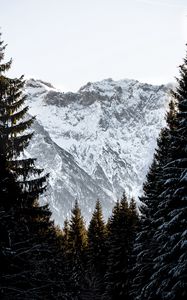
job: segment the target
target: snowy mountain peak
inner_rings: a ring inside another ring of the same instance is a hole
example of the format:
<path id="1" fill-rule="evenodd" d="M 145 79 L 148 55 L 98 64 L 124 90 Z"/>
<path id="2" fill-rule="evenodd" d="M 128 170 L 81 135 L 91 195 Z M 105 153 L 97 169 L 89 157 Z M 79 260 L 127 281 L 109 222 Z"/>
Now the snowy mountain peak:
<path id="1" fill-rule="evenodd" d="M 128 94 L 132 94 L 132 87 L 134 91 L 136 89 L 150 90 L 148 89 L 155 90 L 160 89 L 160 88 L 164 89 L 164 86 L 165 85 L 154 85 L 154 86 L 150 84 L 140 83 L 139 81 L 131 79 L 126 79 L 115 81 L 113 79 L 109 78 L 101 81 L 95 82 L 93 83 L 89 82 L 84 86 L 79 89 L 79 93 L 83 93 L 88 92 L 92 93 L 100 94 L 104 96 L 112 97 L 113 96 L 127 93 Z M 168 88 L 166 87 L 165 87 L 166 90 Z"/>
<path id="2" fill-rule="evenodd" d="M 142 184 L 145 179 L 146 173 L 152 160 L 157 138 L 160 130 L 165 124 L 164 119 L 168 102 L 168 87 L 163 85 L 157 86 L 141 83 L 135 80 L 122 80 L 116 81 L 108 79 L 93 83 L 88 83 L 76 93 L 63 93 L 43 81 L 32 79 L 26 82 L 25 90 L 31 115 L 36 115 L 37 119 L 36 130 L 36 135 L 28 150 L 32 156 L 38 157 L 39 164 L 51 173 L 49 192 L 47 197 L 53 210 L 55 218 L 61 223 L 64 217 L 72 207 L 72 202 L 77 198 L 87 220 L 89 220 L 96 199 L 99 198 L 103 204 L 105 217 L 109 215 L 115 200 L 121 196 L 122 192 L 126 190 L 128 196 L 134 196 L 137 200 L 142 190 Z"/>

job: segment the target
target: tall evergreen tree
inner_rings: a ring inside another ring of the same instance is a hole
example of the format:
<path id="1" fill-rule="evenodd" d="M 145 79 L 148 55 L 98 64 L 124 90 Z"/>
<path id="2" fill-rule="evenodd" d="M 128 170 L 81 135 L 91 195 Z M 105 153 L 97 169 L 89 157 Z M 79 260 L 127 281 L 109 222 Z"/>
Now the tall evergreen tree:
<path id="1" fill-rule="evenodd" d="M 141 229 L 136 242 L 137 255 L 136 274 L 134 282 L 134 287 L 135 299 L 148 299 L 152 300 L 167 299 L 184 299 L 186 296 L 186 269 L 187 269 L 185 249 L 187 208 L 186 205 L 186 169 L 186 146 L 187 128 L 186 111 L 187 105 L 186 101 L 187 97 L 187 60 L 185 59 L 184 63 L 180 68 L 181 77 L 178 81 L 178 86 L 176 90 L 173 94 L 174 99 L 170 104 L 170 110 L 167 117 L 168 128 L 163 130 L 161 137 L 158 141 L 158 147 L 152 169 L 148 176 L 148 180 L 144 188 L 145 193 L 142 199 L 145 205 L 144 213 L 141 219 Z"/>
<path id="2" fill-rule="evenodd" d="M 131 265 L 132 250 L 135 234 L 138 218 L 134 201 L 132 200 L 129 207 L 125 193 L 120 202 L 115 205 L 112 216 L 109 222 L 109 238 L 108 243 L 109 247 L 108 262 L 108 266 L 106 274 L 106 290 L 104 295 L 104 299 L 131 299 L 129 291 L 130 289 L 130 275 L 129 273 Z"/>
<path id="3" fill-rule="evenodd" d="M 88 259 L 86 271 L 86 277 L 87 281 L 84 290 L 86 291 L 85 295 L 83 299 L 101 299 L 102 294 L 104 289 L 104 276 L 106 271 L 107 253 L 106 239 L 107 237 L 106 225 L 105 225 L 103 217 L 101 204 L 99 200 L 96 201 L 95 209 L 92 216 L 88 229 Z"/>
<path id="4" fill-rule="evenodd" d="M 4 72 L 10 68 L 11 62 L 3 63 L 5 46 L 1 40 L 0 45 L 0 227 L 1 231 L 0 236 L 0 299 L 45 299 L 53 299 L 53 293 L 54 287 L 57 288 L 56 294 L 62 294 L 63 286 L 59 287 L 54 276 L 57 272 L 52 266 L 58 265 L 53 256 L 58 250 L 56 235 L 53 223 L 50 219 L 51 215 L 47 206 L 39 206 L 38 201 L 38 197 L 46 188 L 46 175 L 42 175 L 42 170 L 35 167 L 35 159 L 30 158 L 28 159 L 21 158 L 21 154 L 27 146 L 34 133 L 28 131 L 34 119 L 27 117 L 28 107 L 24 107 L 25 98 L 22 94 L 24 82 L 22 77 L 18 79 L 11 79 L 5 76 Z M 61 278 L 63 277 L 58 277 L 58 281 L 62 283 Z"/>
<path id="5" fill-rule="evenodd" d="M 86 258 L 87 248 L 87 233 L 82 215 L 81 216 L 81 211 L 78 204 L 78 202 L 76 199 L 74 207 L 72 210 L 72 215 L 69 224 L 69 240 L 68 238 L 69 243 L 70 265 L 72 272 L 71 271 L 72 290 L 73 294 L 72 297 L 78 298 L 76 299 L 81 299 L 81 291 L 83 287 L 84 283 L 84 277 L 86 265 L 87 257 Z"/>
<path id="6" fill-rule="evenodd" d="M 105 273 L 106 269 L 106 257 L 107 253 L 106 248 L 106 228 L 103 217 L 101 204 L 99 200 L 97 200 L 94 212 L 93 213 L 88 229 L 88 248 L 89 262 L 91 266 L 93 266 L 99 276 L 102 278 Z"/>
<path id="7" fill-rule="evenodd" d="M 180 79 L 178 79 L 178 85 L 175 91 L 172 92 L 176 105 L 177 111 L 176 116 L 170 124 L 170 136 L 168 146 L 168 159 L 163 168 L 163 174 L 161 183 L 164 188 L 163 192 L 159 196 L 160 201 L 157 212 L 153 215 L 154 223 L 159 225 L 153 237 L 158 243 L 158 247 L 157 252 L 154 258 L 154 267 L 150 282 L 147 288 L 147 294 L 149 294 L 149 300 L 156 290 L 157 297 L 163 299 L 185 299 L 187 295 L 187 265 L 186 246 L 187 214 L 187 206 L 186 202 L 187 188 L 186 182 L 187 170 L 187 55 L 184 60 L 184 64 L 180 66 Z"/>
<path id="8" fill-rule="evenodd" d="M 170 136 L 170 132 L 169 125 L 172 129 L 175 123 L 176 110 L 173 100 L 169 105 L 170 109 L 167 115 L 167 119 L 168 127 L 161 130 L 159 137 L 157 141 L 157 147 L 152 164 L 147 175 L 146 181 L 143 186 L 144 194 L 139 198 L 142 204 L 139 209 L 141 214 L 138 231 L 134 247 L 134 255 L 136 262 L 133 272 L 134 279 L 133 282 L 132 293 L 135 299 L 147 299 L 147 295 L 144 295 L 144 288 L 148 283 L 153 272 L 154 261 L 154 256 L 157 251 L 158 244 L 156 240 L 152 238 L 158 225 L 158 221 L 156 224 L 153 219 L 153 215 L 158 212 L 158 206 L 160 202 L 159 196 L 162 192 L 164 187 L 161 181 L 163 174 L 163 168 L 166 163 L 169 159 L 169 150 L 168 145 Z"/>
<path id="9" fill-rule="evenodd" d="M 134 272 L 133 289 L 132 291 L 135 299 L 147 299 L 143 297 L 144 289 L 145 284 L 148 282 L 153 271 L 153 260 L 154 254 L 157 250 L 157 245 L 156 241 L 151 238 L 154 234 L 156 226 L 153 222 L 153 214 L 158 211 L 159 199 L 158 197 L 164 187 L 160 183 L 162 176 L 162 169 L 166 159 L 168 150 L 167 144 L 168 138 L 168 128 L 161 130 L 160 136 L 158 140 L 158 148 L 148 174 L 147 179 L 143 186 L 144 194 L 139 198 L 142 204 L 139 209 L 141 214 L 137 236 L 135 241 L 134 250 L 134 256 L 136 259 L 136 263 L 133 272 Z"/>
<path id="10" fill-rule="evenodd" d="M 69 243 L 72 254 L 74 254 L 80 258 L 84 261 L 85 257 L 85 251 L 87 247 L 87 233 L 84 221 L 82 216 L 81 211 L 78 204 L 78 202 L 76 199 L 74 207 L 72 210 L 72 215 L 69 224 Z"/>

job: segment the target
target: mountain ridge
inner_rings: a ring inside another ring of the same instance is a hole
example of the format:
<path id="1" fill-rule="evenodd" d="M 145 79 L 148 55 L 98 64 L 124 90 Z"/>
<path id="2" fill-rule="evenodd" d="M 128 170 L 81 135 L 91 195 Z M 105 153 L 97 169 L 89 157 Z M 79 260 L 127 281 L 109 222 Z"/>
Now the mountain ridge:
<path id="1" fill-rule="evenodd" d="M 122 192 L 126 190 L 128 197 L 134 196 L 137 200 L 142 191 L 142 185 L 153 156 L 157 138 L 161 128 L 165 125 L 165 115 L 169 99 L 168 93 L 170 87 L 163 85 L 153 85 L 141 83 L 136 80 L 123 80 L 115 81 L 109 78 L 95 83 L 88 83 L 82 87 L 75 93 L 70 92 L 64 93 L 55 88 L 50 84 L 40 80 L 31 79 L 26 81 L 25 90 L 29 107 L 29 113 L 36 116 L 36 140 L 32 142 L 28 149 L 28 155 L 36 156 L 40 165 L 51 172 L 52 176 L 49 182 L 49 190 L 52 191 L 53 197 L 48 197 L 53 214 L 58 223 L 62 224 L 64 219 L 71 209 L 75 199 L 78 199 L 86 221 L 90 218 L 96 199 L 100 198 L 103 205 L 105 219 L 109 216 L 113 205 L 117 198 L 121 197 Z M 56 157 L 58 163 L 55 167 L 48 162 L 50 155 Z M 38 148 L 45 148 L 47 153 L 45 158 L 39 154 Z M 46 132 L 51 142 L 46 147 Z M 54 189 L 60 191 L 55 194 Z"/>

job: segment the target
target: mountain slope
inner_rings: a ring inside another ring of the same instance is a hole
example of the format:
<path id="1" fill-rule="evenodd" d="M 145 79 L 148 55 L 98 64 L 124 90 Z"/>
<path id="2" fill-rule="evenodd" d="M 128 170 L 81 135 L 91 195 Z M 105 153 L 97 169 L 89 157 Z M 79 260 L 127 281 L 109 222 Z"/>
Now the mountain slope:
<path id="1" fill-rule="evenodd" d="M 74 199 L 78 199 L 86 220 L 89 220 L 96 199 L 99 198 L 103 204 L 105 217 L 109 216 L 114 201 L 120 197 L 125 188 L 127 195 L 137 197 L 142 192 L 142 184 L 151 161 L 156 144 L 156 139 L 160 130 L 165 124 L 164 118 L 168 101 L 168 86 L 156 86 L 140 83 L 134 80 L 127 80 L 115 81 L 109 79 L 94 83 L 89 83 L 83 87 L 76 93 L 63 93 L 55 89 L 51 85 L 38 80 L 31 79 L 26 82 L 25 91 L 31 115 L 36 115 L 35 130 L 36 134 L 31 144 L 27 150 L 28 154 L 38 158 L 38 162 L 50 175 L 50 186 L 46 198 L 50 203 L 55 219 L 61 224 L 73 204 Z"/>

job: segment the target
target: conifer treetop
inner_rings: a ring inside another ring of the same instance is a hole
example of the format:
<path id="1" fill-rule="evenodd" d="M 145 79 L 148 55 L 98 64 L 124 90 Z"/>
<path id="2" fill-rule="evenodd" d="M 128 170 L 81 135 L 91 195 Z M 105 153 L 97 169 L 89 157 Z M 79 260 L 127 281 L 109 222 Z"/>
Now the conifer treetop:
<path id="1" fill-rule="evenodd" d="M 10 68 L 12 63 L 12 59 L 11 58 L 8 62 L 4 63 L 1 63 L 4 59 L 4 52 L 6 48 L 7 45 L 4 45 L 4 43 L 1 38 L 2 34 L 0 31 L 0 76 L 6 71 L 8 71 Z"/>

